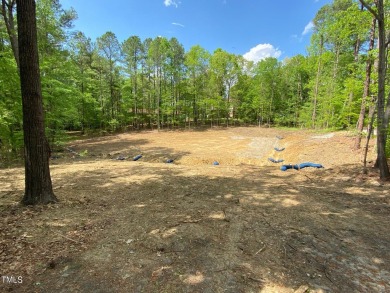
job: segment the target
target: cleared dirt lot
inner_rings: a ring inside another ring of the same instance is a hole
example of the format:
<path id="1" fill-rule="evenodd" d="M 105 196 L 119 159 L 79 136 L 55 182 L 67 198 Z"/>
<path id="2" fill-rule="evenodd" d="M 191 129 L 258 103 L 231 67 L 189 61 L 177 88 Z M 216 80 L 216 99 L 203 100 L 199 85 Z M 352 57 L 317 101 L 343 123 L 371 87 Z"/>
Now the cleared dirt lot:
<path id="1" fill-rule="evenodd" d="M 352 151 L 353 138 L 345 132 L 330 133 L 254 128 L 231 128 L 197 131 L 142 132 L 73 141 L 52 163 L 53 185 L 60 204 L 44 207 L 21 207 L 17 203 L 23 192 L 23 168 L 0 169 L 0 266 L 2 276 L 22 276 L 22 283 L 0 285 L 11 292 L 310 292 L 390 292 L 390 202 L 389 185 L 377 182 L 373 169 L 365 177 L 361 173 L 361 152 Z M 321 163 L 326 168 L 280 171 L 280 164 L 268 162 L 269 156 L 292 164 L 307 162 Z M 133 157 L 142 154 L 142 158 L 132 162 Z M 274 147 L 286 149 L 281 152 L 274 151 Z M 172 164 L 165 163 L 167 159 L 174 159 Z"/>

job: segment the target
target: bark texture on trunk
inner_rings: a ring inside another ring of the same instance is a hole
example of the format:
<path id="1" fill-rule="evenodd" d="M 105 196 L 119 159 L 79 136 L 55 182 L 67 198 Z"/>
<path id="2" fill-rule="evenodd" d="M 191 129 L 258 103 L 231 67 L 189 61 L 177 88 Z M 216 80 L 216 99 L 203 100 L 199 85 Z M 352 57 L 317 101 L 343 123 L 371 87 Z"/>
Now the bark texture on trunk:
<path id="1" fill-rule="evenodd" d="M 20 72 L 23 112 L 23 124 L 25 151 L 25 193 L 21 203 L 28 205 L 53 203 L 58 201 L 53 192 L 49 166 L 50 148 L 45 135 L 43 105 L 42 99 L 37 40 L 36 15 L 35 0 L 17 0 L 17 10 Z"/>
<path id="2" fill-rule="evenodd" d="M 378 132 L 377 139 L 378 156 L 377 160 L 380 173 L 380 180 L 386 180 L 390 179 L 390 173 L 387 161 L 386 154 L 386 137 L 388 126 L 386 123 L 385 114 L 385 92 L 386 70 L 386 29 L 385 22 L 384 5 L 383 0 L 377 0 L 376 3 L 378 12 L 378 21 L 379 43 L 379 51 L 378 82 L 378 90 L 377 113 Z"/>
<path id="3" fill-rule="evenodd" d="M 386 107 L 385 94 L 386 71 L 387 61 L 386 50 L 387 46 L 386 35 L 386 29 L 384 5 L 384 0 L 375 0 L 374 3 L 377 9 L 375 9 L 364 0 L 359 0 L 370 12 L 377 20 L 378 26 L 378 85 L 377 108 L 377 122 L 378 126 L 377 145 L 377 156 L 376 165 L 379 169 L 381 180 L 390 180 L 390 172 L 387 161 L 386 154 L 386 141 L 388 126 L 388 121 L 385 112 Z"/>

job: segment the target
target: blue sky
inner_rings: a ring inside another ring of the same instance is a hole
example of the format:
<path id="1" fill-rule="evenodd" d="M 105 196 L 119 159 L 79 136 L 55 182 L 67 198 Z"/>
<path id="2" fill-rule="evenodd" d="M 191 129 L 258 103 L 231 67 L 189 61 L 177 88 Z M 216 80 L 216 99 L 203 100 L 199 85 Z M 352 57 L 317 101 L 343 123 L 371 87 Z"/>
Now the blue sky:
<path id="1" fill-rule="evenodd" d="M 143 40 L 149 37 L 154 38 L 158 36 L 162 36 L 167 38 L 176 37 L 187 51 L 194 45 L 200 45 L 211 53 L 217 48 L 221 48 L 231 53 L 242 55 L 248 59 L 256 61 L 262 58 L 271 56 L 276 57 L 280 60 L 300 54 L 306 55 L 306 49 L 310 42 L 311 30 L 311 21 L 319 9 L 324 5 L 333 1 L 330 0 L 115 0 L 111 1 L 103 0 L 60 0 L 61 4 L 66 8 L 72 7 L 78 12 L 78 18 L 75 22 L 75 29 L 83 32 L 93 40 L 111 30 L 121 42 L 133 35 L 137 35 Z"/>

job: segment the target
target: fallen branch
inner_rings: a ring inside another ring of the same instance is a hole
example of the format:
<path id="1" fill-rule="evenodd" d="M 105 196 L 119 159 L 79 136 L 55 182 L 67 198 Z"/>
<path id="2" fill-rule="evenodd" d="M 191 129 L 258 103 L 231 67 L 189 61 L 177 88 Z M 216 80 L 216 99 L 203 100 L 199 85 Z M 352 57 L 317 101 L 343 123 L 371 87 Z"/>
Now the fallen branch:
<path id="1" fill-rule="evenodd" d="M 263 282 L 265 281 L 261 279 L 257 279 L 253 277 L 248 277 L 248 279 L 258 282 L 262 283 Z"/>
<path id="2" fill-rule="evenodd" d="M 198 220 L 184 220 L 178 222 L 180 223 L 197 223 L 201 221 L 201 219 L 196 219 Z"/>
<path id="3" fill-rule="evenodd" d="M 330 277 L 327 272 L 327 270 L 328 269 L 324 268 L 324 272 L 327 279 L 332 283 L 334 283 L 332 279 Z"/>
<path id="4" fill-rule="evenodd" d="M 265 245 L 254 254 L 257 255 L 259 253 L 264 251 L 266 247 L 266 245 Z"/>
<path id="5" fill-rule="evenodd" d="M 297 249 L 291 245 L 292 244 L 287 243 L 288 246 L 294 250 L 297 251 Z"/>
<path id="6" fill-rule="evenodd" d="M 80 243 L 80 242 L 70 238 L 54 231 L 53 232 L 53 233 L 66 239 L 75 243 L 81 244 Z"/>

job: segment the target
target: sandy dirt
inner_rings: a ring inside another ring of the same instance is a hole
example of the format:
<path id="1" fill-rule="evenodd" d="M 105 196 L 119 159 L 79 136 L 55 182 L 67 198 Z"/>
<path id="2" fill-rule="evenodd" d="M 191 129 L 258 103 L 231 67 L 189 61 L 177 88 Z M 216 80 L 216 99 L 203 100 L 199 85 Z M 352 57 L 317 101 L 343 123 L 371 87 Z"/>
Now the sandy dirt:
<path id="1" fill-rule="evenodd" d="M 390 292 L 390 186 L 377 181 L 378 174 L 370 168 L 367 175 L 362 175 L 362 151 L 352 151 L 353 137 L 346 132 L 316 133 L 307 131 L 268 129 L 254 127 L 189 131 L 174 131 L 130 133 L 72 141 L 63 152 L 54 154 L 51 163 L 53 186 L 60 203 L 48 206 L 22 207 L 18 203 L 23 193 L 24 172 L 22 167 L 0 169 L 0 292 L 283 292 Z M 293 164 L 311 162 L 323 164 L 323 169 L 280 170 L 281 164 Z M 269 157 L 285 161 L 277 164 L 268 161 Z M 143 155 L 138 161 L 132 161 L 136 155 Z M 370 160 L 375 156 L 371 145 Z M 274 147 L 285 150 L 278 153 Z M 174 163 L 165 163 L 170 158 Z"/>

